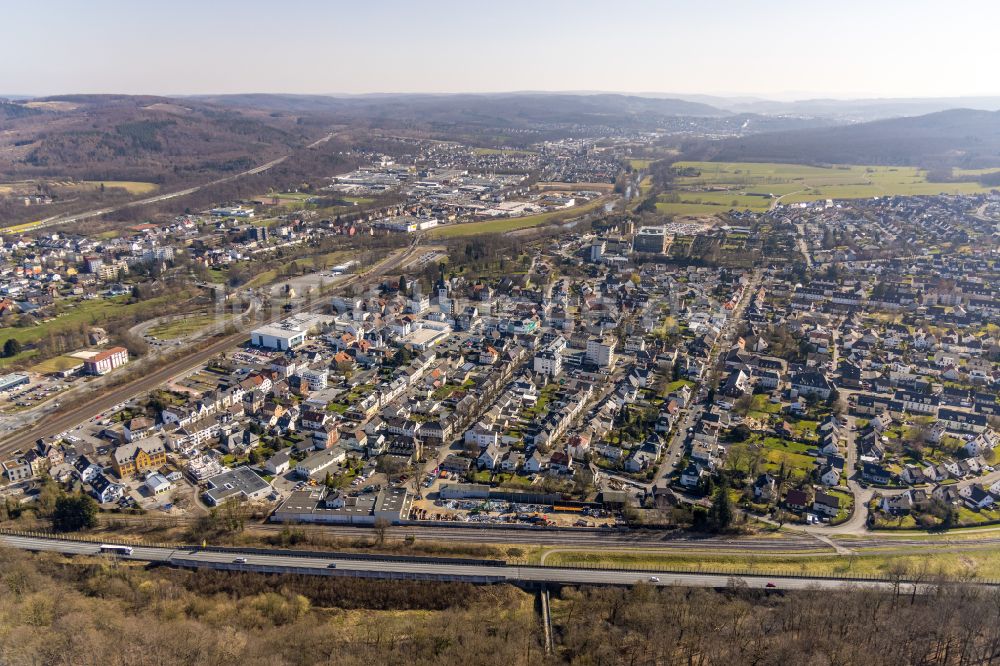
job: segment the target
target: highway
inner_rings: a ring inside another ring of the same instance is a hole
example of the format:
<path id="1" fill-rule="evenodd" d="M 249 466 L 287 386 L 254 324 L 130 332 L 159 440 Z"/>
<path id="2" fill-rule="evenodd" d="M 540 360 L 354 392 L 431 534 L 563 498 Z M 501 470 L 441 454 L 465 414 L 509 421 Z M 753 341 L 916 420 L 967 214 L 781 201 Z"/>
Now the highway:
<path id="1" fill-rule="evenodd" d="M 861 586 L 889 591 L 897 587 L 892 581 L 856 580 L 775 576 L 616 570 L 508 565 L 492 566 L 486 564 L 435 562 L 399 560 L 360 560 L 320 554 L 312 555 L 243 552 L 235 549 L 224 552 L 188 547 L 151 547 L 135 546 L 132 555 L 121 558 L 189 568 L 203 568 L 264 573 L 404 579 L 463 581 L 477 583 L 509 583 L 517 585 L 555 584 L 560 585 L 604 585 L 627 586 L 643 583 L 658 586 L 679 586 L 721 588 L 735 584 L 751 588 L 771 588 L 787 590 L 855 588 Z M 91 542 L 0 534 L 0 544 L 24 550 L 58 552 L 70 555 L 100 555 L 99 543 Z M 931 592 L 934 587 L 917 583 L 917 593 Z M 911 583 L 901 583 L 898 588 L 906 594 L 912 590 Z"/>
<path id="2" fill-rule="evenodd" d="M 295 153 L 290 153 L 239 173 L 217 179 L 198 185 L 187 188 L 128 202 L 114 206 L 72 214 L 63 214 L 41 220 L 37 225 L 33 225 L 27 231 L 35 231 L 40 228 L 76 222 L 134 207 L 152 204 L 175 198 L 189 195 L 207 187 L 233 181 L 243 177 L 260 174 L 284 162 Z M 306 149 L 313 149 L 332 139 L 335 133 L 330 133 L 306 146 Z"/>
<path id="3" fill-rule="evenodd" d="M 37 439 L 54 435 L 69 429 L 97 414 L 110 409 L 118 404 L 163 385 L 177 375 L 190 371 L 220 353 L 238 345 L 247 339 L 247 329 L 237 333 L 223 337 L 134 380 L 98 393 L 91 398 L 75 402 L 26 429 L 4 437 L 0 443 L 0 455 L 6 455 L 13 451 L 33 445 Z M 404 251 L 396 251 L 364 272 L 344 277 L 337 287 L 344 287 L 356 281 L 394 269 L 409 259 L 419 246 L 415 243 Z M 277 321 L 306 308 L 304 306 L 273 319 Z M 253 328 L 266 322 L 253 322 Z"/>
<path id="4" fill-rule="evenodd" d="M 119 205 L 72 214 L 59 215 L 44 219 L 26 231 L 34 231 L 40 228 L 77 222 L 126 209 L 160 202 L 174 198 L 190 195 L 206 187 L 232 181 L 245 176 L 258 174 L 268 170 L 287 160 L 290 155 L 285 155 L 240 173 L 211 181 L 195 186 L 124 203 Z"/>
<path id="5" fill-rule="evenodd" d="M 818 540 L 815 533 L 802 528 L 777 534 L 734 536 L 703 535 L 680 530 L 510 527 L 486 527 L 467 524 L 444 525 L 428 523 L 416 523 L 389 527 L 384 536 L 389 541 L 402 541 L 410 537 L 421 541 L 500 545 L 506 547 L 517 545 L 534 546 L 572 552 L 601 551 L 649 551 L 661 555 L 693 553 L 743 555 L 751 558 L 772 555 L 793 555 L 805 558 L 851 553 L 859 556 L 901 553 L 915 554 L 970 551 L 1000 547 L 1000 528 L 989 528 L 978 531 L 975 538 L 963 538 L 961 532 L 909 535 L 902 532 L 868 532 L 857 534 L 832 534 L 834 539 Z M 375 530 L 367 526 L 299 524 L 294 528 L 305 533 L 348 540 L 376 538 Z M 116 523 L 133 523 L 141 528 L 181 526 L 196 518 L 160 517 L 152 515 L 136 516 L 119 514 L 105 518 Z M 286 529 L 285 525 L 273 523 L 247 525 L 247 531 L 261 536 Z M 821 530 L 816 530 L 819 536 L 826 536 Z"/>

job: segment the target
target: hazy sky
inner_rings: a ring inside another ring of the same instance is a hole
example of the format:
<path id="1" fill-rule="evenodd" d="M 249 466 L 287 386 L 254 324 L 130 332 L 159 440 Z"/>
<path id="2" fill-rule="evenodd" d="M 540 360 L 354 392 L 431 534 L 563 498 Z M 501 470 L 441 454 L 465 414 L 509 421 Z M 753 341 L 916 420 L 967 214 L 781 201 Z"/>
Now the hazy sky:
<path id="1" fill-rule="evenodd" d="M 1000 12 L 999 0 L 635 0 L 622 2 L 581 0 L 405 1 L 259 0 L 3 0 L 0 5 L 3 27 L 0 48 L 0 94 L 117 93 L 178 94 L 248 92 L 346 93 L 427 91 L 594 90 L 793 96 L 935 96 L 1000 94 L 1000 40 L 996 36 Z"/>

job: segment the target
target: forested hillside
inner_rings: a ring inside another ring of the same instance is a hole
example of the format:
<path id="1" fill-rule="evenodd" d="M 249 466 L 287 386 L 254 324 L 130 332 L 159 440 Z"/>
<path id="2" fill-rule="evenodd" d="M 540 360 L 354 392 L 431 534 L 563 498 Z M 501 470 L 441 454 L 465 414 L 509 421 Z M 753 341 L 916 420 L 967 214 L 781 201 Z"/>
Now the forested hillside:
<path id="1" fill-rule="evenodd" d="M 687 159 L 729 161 L 781 162 L 807 164 L 858 164 L 916 166 L 931 168 L 946 166 L 981 168 L 1000 166 L 1000 112 L 957 109 L 922 116 L 897 118 L 843 126 L 764 133 L 717 141 L 693 140 L 686 143 L 684 153 Z"/>
<path id="2" fill-rule="evenodd" d="M 19 104 L 0 104 L 5 130 L 0 138 L 0 170 L 5 178 L 20 179 L 46 177 L 179 183 L 241 171 L 305 144 L 321 131 L 308 124 L 299 124 L 296 115 L 272 117 L 264 113 L 222 108 L 198 102 L 155 97 L 110 95 L 52 97 Z"/>
<path id="3" fill-rule="evenodd" d="M 98 558 L 67 558 L 0 550 L 0 664 L 99 664 L 106 666 L 145 664 L 281 665 L 288 664 L 494 664 L 507 666 L 534 664 L 866 664 L 986 664 L 1000 655 L 1000 596 L 995 592 L 953 586 L 928 596 L 862 591 L 767 594 L 734 587 L 722 592 L 688 588 L 565 589 L 553 595 L 554 654 L 547 656 L 533 596 L 509 586 L 478 587 L 456 584 L 196 572 L 125 565 Z"/>

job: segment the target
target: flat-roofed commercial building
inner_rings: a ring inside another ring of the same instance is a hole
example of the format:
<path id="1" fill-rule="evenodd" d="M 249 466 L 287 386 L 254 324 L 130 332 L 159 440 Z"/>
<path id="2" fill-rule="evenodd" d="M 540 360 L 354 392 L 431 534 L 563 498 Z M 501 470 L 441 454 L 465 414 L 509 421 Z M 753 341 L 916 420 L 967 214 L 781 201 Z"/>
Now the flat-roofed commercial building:
<path id="1" fill-rule="evenodd" d="M 372 524 L 380 518 L 396 524 L 408 518 L 413 497 L 404 488 L 388 488 L 375 493 L 369 493 L 356 496 L 347 495 L 341 492 L 328 492 L 324 489 L 312 489 L 293 492 L 278 508 L 269 519 L 273 522 L 346 523 L 353 524 Z"/>
<path id="2" fill-rule="evenodd" d="M 263 326 L 251 332 L 251 344 L 280 351 L 285 351 L 296 348 L 304 343 L 306 336 L 306 331 L 301 327 L 289 324 Z"/>
<path id="3" fill-rule="evenodd" d="M 641 227 L 636 234 L 633 240 L 633 251 L 637 252 L 661 254 L 665 252 L 667 245 L 667 236 L 665 227 Z"/>
<path id="4" fill-rule="evenodd" d="M 203 493 L 203 497 L 209 506 L 217 506 L 230 499 L 234 499 L 238 501 L 250 501 L 265 498 L 272 490 L 271 485 L 248 467 L 237 467 L 207 479 L 208 489 Z"/>

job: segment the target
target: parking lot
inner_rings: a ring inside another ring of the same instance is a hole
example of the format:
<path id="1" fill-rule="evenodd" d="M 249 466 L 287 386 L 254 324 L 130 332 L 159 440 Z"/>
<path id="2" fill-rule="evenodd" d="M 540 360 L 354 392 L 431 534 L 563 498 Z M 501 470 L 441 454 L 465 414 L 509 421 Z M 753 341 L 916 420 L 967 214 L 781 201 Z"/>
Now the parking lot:
<path id="1" fill-rule="evenodd" d="M 0 393 L 0 410 L 10 413 L 42 404 L 82 379 L 78 377 L 63 379 L 54 378 L 32 373 L 27 373 L 31 380 L 29 384 L 21 385 Z"/>

